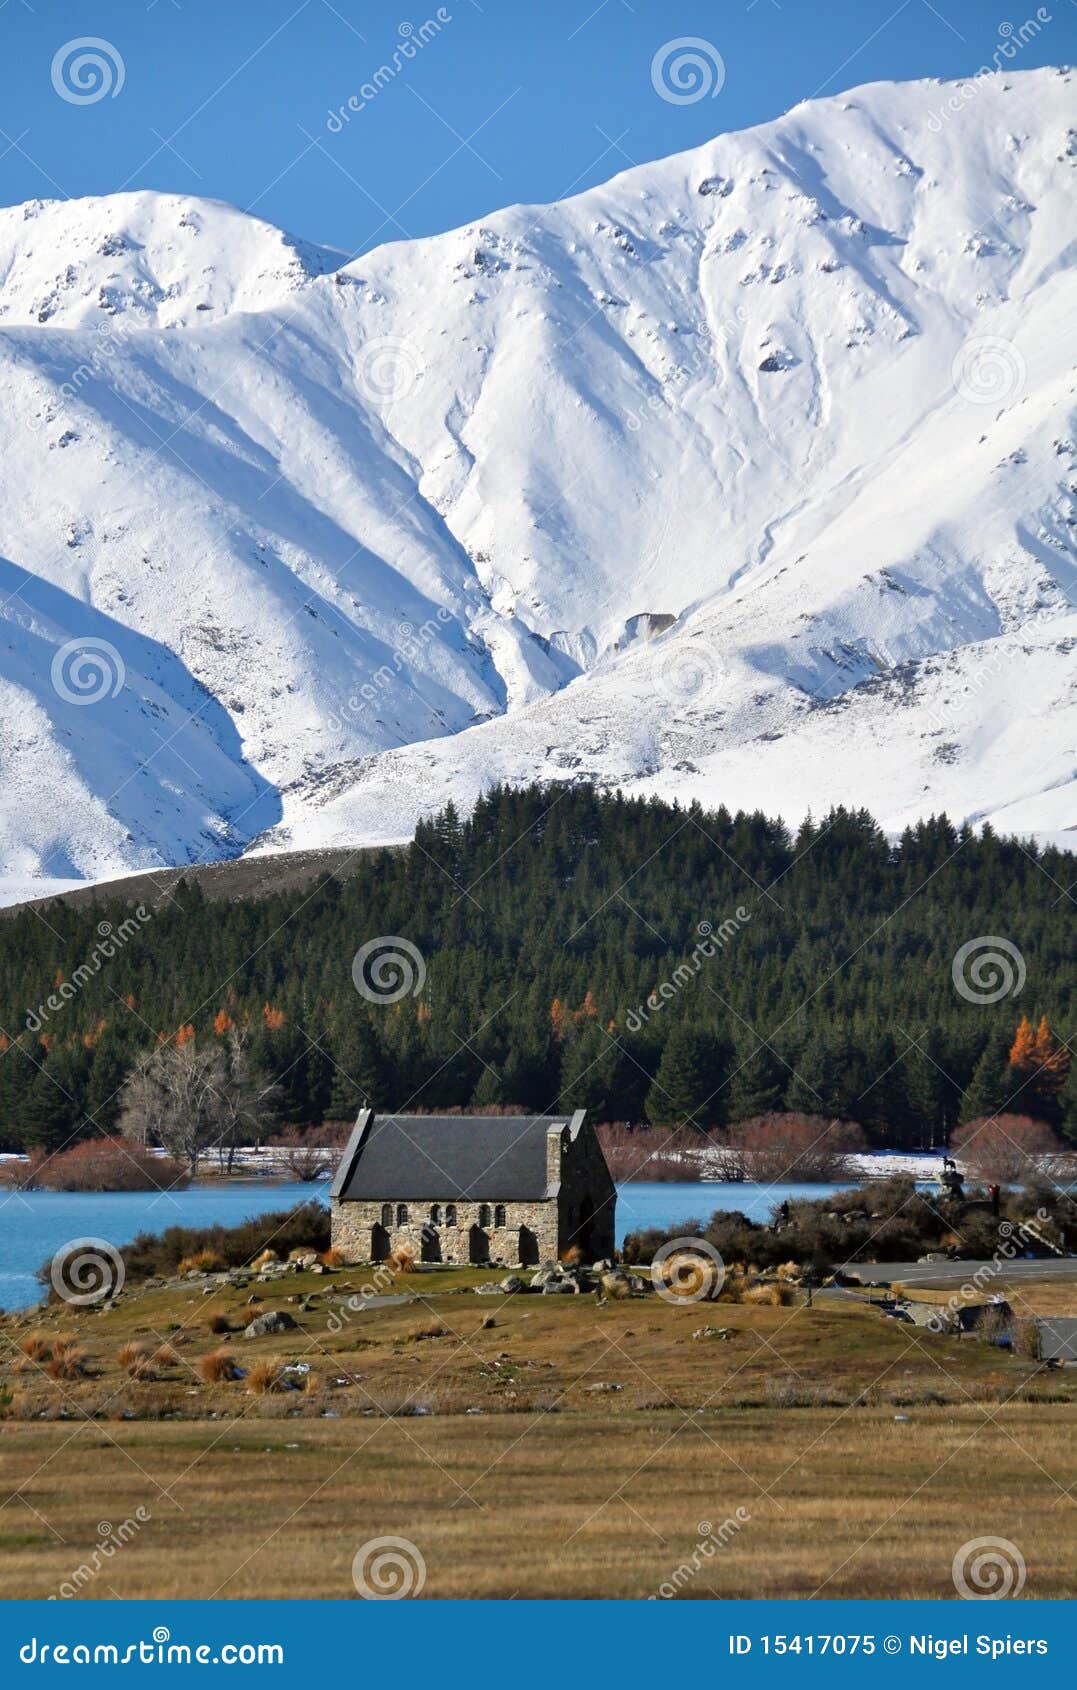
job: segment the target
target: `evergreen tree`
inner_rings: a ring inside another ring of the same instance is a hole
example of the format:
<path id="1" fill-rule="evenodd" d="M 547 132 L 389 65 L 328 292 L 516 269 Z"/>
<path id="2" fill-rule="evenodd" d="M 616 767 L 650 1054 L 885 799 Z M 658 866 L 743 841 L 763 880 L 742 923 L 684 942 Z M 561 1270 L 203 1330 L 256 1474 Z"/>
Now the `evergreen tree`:
<path id="1" fill-rule="evenodd" d="M 1009 1060 L 1011 1040 L 1007 1033 L 999 1031 L 989 1037 L 982 1054 L 975 1067 L 962 1099 L 960 1111 L 961 1123 L 1002 1112 L 1023 1113 L 1020 1101 L 1014 1096 L 1018 1089 Z"/>
<path id="2" fill-rule="evenodd" d="M 781 1109 L 789 1071 L 773 1049 L 748 1035 L 746 1042 L 738 1048 L 734 1072 L 730 1084 L 729 1119 L 734 1123 Z"/>
<path id="3" fill-rule="evenodd" d="M 724 1124 L 728 1115 L 728 1093 L 726 1084 L 731 1068 L 732 1049 L 728 1040 L 713 1032 L 707 1032 L 685 1023 L 676 1023 L 668 1033 L 655 1079 L 647 1094 L 646 1109 L 648 1118 L 653 1124 L 672 1125 L 688 1124 L 707 1130 Z"/>

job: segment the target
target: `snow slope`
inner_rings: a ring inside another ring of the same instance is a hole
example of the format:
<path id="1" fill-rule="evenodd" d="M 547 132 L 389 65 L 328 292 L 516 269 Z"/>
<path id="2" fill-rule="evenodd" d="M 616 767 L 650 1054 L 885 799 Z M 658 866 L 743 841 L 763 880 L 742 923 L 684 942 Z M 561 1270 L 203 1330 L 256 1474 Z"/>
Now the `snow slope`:
<path id="1" fill-rule="evenodd" d="M 242 851 L 398 838 L 450 794 L 464 802 L 492 778 L 583 778 L 799 816 L 839 800 L 868 805 L 889 828 L 932 809 L 1077 841 L 1075 294 L 1077 123 L 1070 72 L 1043 70 L 977 79 L 968 98 L 937 82 L 871 85 L 651 165 L 549 208 L 515 207 L 443 236 L 385 247 L 349 264 L 216 203 L 143 193 L 0 212 L 0 873 L 84 879 Z"/>

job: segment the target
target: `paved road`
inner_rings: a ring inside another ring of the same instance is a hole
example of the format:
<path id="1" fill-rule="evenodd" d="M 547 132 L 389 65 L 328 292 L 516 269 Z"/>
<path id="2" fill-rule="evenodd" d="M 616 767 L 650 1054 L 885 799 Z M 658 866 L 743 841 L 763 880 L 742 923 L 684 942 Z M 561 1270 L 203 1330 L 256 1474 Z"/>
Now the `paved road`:
<path id="1" fill-rule="evenodd" d="M 960 1285 L 975 1278 L 978 1272 L 1003 1280 L 1077 1280 L 1077 1256 L 1030 1260 L 1022 1258 L 1004 1262 L 967 1260 L 935 1263 L 887 1262 L 869 1263 L 849 1260 L 841 1270 L 850 1277 L 856 1276 L 863 1285 L 899 1281 L 909 1286 L 942 1287 Z"/>

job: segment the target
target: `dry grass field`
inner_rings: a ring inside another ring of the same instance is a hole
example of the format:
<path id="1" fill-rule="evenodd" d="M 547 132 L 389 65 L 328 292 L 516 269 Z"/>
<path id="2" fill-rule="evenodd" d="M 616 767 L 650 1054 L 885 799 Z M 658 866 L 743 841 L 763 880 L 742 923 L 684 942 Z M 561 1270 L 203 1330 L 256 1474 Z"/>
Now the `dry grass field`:
<path id="1" fill-rule="evenodd" d="M 247 1290 L 131 1292 L 107 1313 L 61 1307 L 0 1322 L 0 1586 L 6 1596 L 46 1596 L 71 1583 L 85 1597 L 336 1597 L 353 1595 L 352 1557 L 373 1538 L 406 1537 L 424 1558 L 426 1597 L 869 1596 L 952 1596 L 952 1556 L 971 1537 L 999 1535 L 1018 1544 L 1028 1566 L 1027 1597 L 1068 1595 L 1076 1549 L 1073 1371 L 1051 1372 L 970 1339 L 956 1341 L 893 1322 L 855 1300 L 780 1307 L 632 1300 L 598 1307 L 590 1297 L 475 1296 L 466 1273 L 421 1275 L 400 1283 L 417 1301 L 342 1314 L 338 1300 L 362 1279 L 353 1271 L 321 1277 L 305 1275 Z M 287 1333 L 246 1341 L 240 1327 L 262 1309 L 287 1309 L 298 1325 Z M 136 1522 L 114 1555 L 100 1552 L 126 1522 Z M 698 1553 L 708 1524 L 722 1540 L 715 1553 Z M 204 1359 L 224 1351 L 245 1376 Z M 693 1337 L 708 1325 L 725 1336 Z"/>

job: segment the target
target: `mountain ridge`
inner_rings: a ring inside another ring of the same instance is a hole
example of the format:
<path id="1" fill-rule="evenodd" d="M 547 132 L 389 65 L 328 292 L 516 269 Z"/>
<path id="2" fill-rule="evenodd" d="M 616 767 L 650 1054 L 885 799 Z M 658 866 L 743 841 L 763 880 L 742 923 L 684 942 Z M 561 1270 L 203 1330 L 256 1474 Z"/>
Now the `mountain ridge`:
<path id="1" fill-rule="evenodd" d="M 62 209 L 70 227 L 86 225 L 67 290 L 26 242 L 42 217 L 0 213 L 0 385 L 7 494 L 0 517 L 0 871 L 27 880 L 88 878 L 229 854 L 399 839 L 449 795 L 465 803 L 491 779 L 583 779 L 798 816 L 842 800 L 866 804 L 890 827 L 936 808 L 1017 831 L 1063 834 L 1077 827 L 1073 700 L 1075 465 L 1072 82 L 1065 68 L 979 78 L 962 112 L 942 120 L 944 83 L 871 84 L 646 166 L 548 207 L 511 207 L 439 236 L 385 246 L 350 261 L 212 202 L 132 194 L 130 229 L 107 199 Z M 51 662 L 67 644 L 97 640 L 112 648 L 103 696 L 91 705 L 56 694 Z M 210 257 L 182 268 L 189 245 Z"/>

